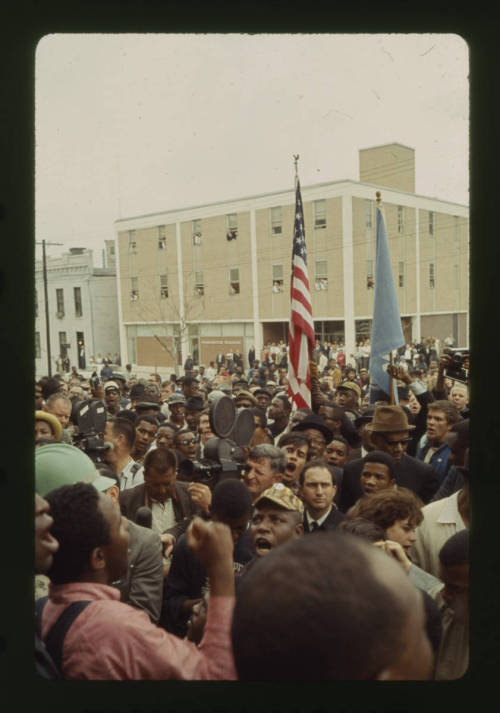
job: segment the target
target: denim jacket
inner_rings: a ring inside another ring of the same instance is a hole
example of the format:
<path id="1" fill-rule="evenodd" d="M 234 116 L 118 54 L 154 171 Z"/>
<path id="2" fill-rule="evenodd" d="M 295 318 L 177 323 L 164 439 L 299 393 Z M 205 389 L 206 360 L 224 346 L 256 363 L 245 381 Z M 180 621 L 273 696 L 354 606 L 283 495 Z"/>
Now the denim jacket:
<path id="1" fill-rule="evenodd" d="M 439 480 L 440 485 L 443 481 L 448 470 L 449 458 L 451 451 L 446 440 L 435 452 L 432 456 L 429 462 L 434 468 Z M 424 435 L 420 441 L 417 451 L 416 458 L 424 461 L 427 451 L 431 446 L 426 435 Z"/>

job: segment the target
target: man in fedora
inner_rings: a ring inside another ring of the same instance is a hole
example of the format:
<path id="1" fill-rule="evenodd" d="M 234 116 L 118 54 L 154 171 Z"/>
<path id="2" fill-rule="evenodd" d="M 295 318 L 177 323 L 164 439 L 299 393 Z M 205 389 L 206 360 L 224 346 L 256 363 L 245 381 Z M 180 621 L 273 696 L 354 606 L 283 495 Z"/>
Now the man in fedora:
<path id="1" fill-rule="evenodd" d="M 396 472 L 396 485 L 408 488 L 418 495 L 424 503 L 428 503 L 438 488 L 438 478 L 432 466 L 406 454 L 407 445 L 410 439 L 410 433 L 415 427 L 408 423 L 407 415 L 402 407 L 393 405 L 380 405 L 375 409 L 372 421 L 365 426 L 365 431 L 369 433 L 371 443 L 375 449 L 388 453 L 393 458 Z M 363 460 L 357 459 L 347 464 L 344 470 L 342 489 L 339 506 L 344 513 L 352 506 L 363 493 L 360 482 Z"/>

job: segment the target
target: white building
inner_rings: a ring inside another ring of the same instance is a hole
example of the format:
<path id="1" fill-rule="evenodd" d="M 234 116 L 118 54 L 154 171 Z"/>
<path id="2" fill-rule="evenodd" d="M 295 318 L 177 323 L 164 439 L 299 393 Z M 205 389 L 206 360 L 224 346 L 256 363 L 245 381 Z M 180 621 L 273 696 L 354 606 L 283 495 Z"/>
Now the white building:
<path id="1" fill-rule="evenodd" d="M 110 353 L 113 357 L 120 349 L 116 281 L 115 267 L 101 268 L 94 267 L 92 251 L 84 248 L 71 248 L 68 252 L 56 257 L 47 257 L 47 288 L 52 374 L 61 369 L 61 360 L 68 357 L 70 366 L 76 366 L 79 371 L 89 369 L 91 357 Z M 37 379 L 48 374 L 46 318 L 42 260 L 35 264 L 35 371 Z"/>

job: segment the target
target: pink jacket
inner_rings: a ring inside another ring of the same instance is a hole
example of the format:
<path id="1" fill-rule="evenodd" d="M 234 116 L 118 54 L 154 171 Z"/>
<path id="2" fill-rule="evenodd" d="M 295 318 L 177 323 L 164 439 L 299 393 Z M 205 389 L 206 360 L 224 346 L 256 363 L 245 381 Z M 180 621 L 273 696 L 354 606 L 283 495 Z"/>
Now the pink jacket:
<path id="1" fill-rule="evenodd" d="M 120 592 L 111 586 L 88 582 L 74 582 L 62 585 L 51 585 L 49 598 L 43 610 L 41 628 L 42 640 L 64 609 L 73 601 L 88 600 L 93 601 L 77 617 L 67 633 L 64 643 L 62 659 L 63 674 L 66 679 L 117 680 L 233 680 L 237 679 L 230 638 L 230 631 L 234 602 L 233 597 L 211 597 L 209 601 L 205 633 L 199 648 L 194 644 L 179 638 L 152 624 L 146 613 L 119 601 Z"/>

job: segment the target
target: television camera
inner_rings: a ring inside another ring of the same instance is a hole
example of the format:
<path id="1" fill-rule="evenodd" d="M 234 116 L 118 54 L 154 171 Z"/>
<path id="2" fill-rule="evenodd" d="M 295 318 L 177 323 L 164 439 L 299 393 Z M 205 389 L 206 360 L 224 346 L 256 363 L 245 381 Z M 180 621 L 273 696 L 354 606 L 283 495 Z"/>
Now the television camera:
<path id="1" fill-rule="evenodd" d="M 213 489 L 220 480 L 231 478 L 242 478 L 245 455 L 244 447 L 249 445 L 252 439 L 255 428 L 253 416 L 249 409 L 245 408 L 237 409 L 231 397 L 224 395 L 220 395 L 214 399 L 210 407 L 209 418 L 212 431 L 217 436 L 208 440 L 204 448 L 204 457 L 199 461 L 184 460 L 179 463 L 178 470 L 179 480 L 200 482 Z"/>

